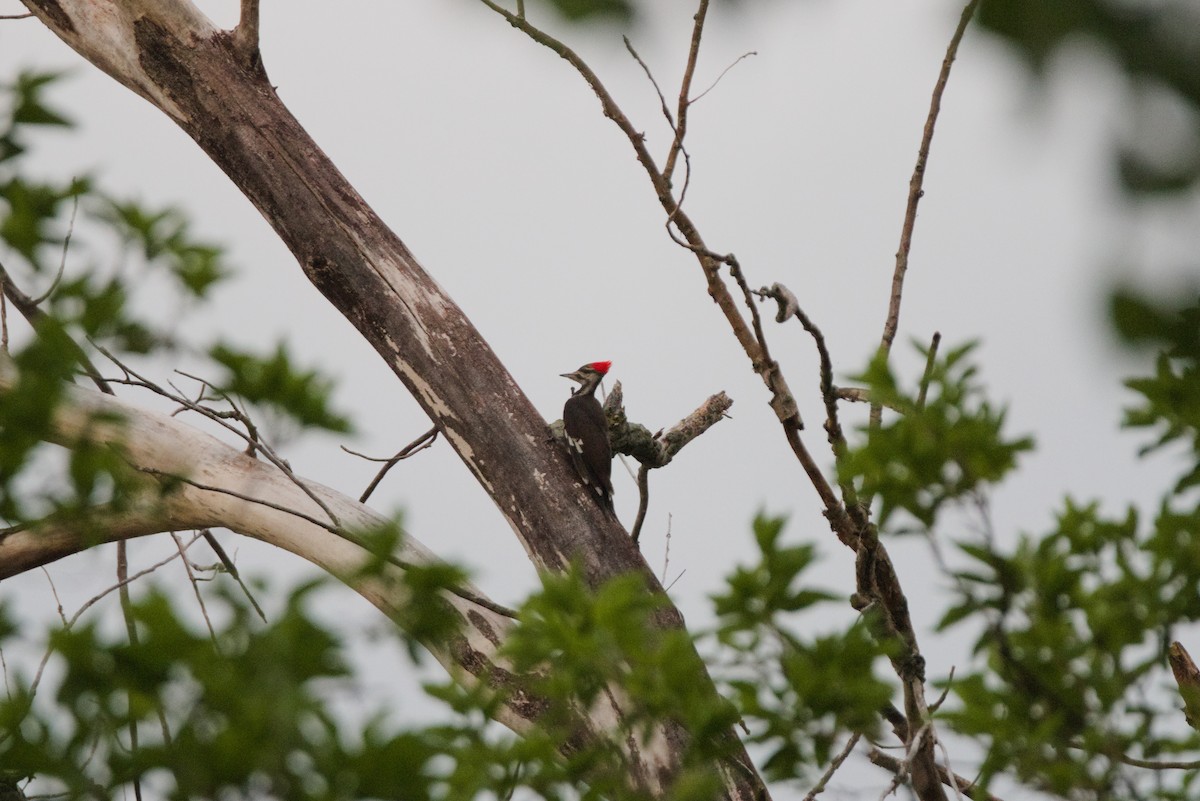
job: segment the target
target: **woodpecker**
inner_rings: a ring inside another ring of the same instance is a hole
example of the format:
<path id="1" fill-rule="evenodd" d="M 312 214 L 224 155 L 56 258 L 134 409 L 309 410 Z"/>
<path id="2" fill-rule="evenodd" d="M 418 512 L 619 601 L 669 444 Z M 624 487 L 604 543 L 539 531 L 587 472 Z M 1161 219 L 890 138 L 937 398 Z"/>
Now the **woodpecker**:
<path id="1" fill-rule="evenodd" d="M 563 411 L 564 430 L 571 459 L 583 483 L 594 491 L 605 508 L 612 511 L 611 461 L 612 457 L 606 416 L 594 392 L 611 365 L 610 360 L 587 363 L 574 372 L 561 375 L 580 384 L 565 403 Z"/>

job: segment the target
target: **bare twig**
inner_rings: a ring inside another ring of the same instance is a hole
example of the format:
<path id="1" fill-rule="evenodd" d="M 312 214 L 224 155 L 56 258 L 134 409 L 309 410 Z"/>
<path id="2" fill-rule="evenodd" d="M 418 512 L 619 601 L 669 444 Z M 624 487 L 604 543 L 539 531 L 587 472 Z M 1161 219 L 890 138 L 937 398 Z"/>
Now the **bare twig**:
<path id="1" fill-rule="evenodd" d="M 267 617 L 248 586 L 244 582 L 232 560 L 227 554 L 211 530 L 205 528 L 199 532 L 216 555 L 224 568 L 227 572 L 239 586 L 246 598 L 261 620 L 266 623 Z"/>
<path id="2" fill-rule="evenodd" d="M 60 263 L 51 284 L 43 294 L 32 301 L 34 306 L 39 306 L 51 297 L 58 287 L 65 272 L 65 264 L 69 249 L 70 242 L 73 234 L 78 206 L 78 196 L 74 196 L 71 215 L 63 244 Z"/>
<path id="3" fill-rule="evenodd" d="M 109 594 L 159 569 L 179 557 L 179 553 L 174 553 L 155 564 L 105 589 L 84 603 L 68 621 L 62 613 L 61 601 L 59 605 L 60 616 L 64 616 L 63 623 L 65 629 L 72 628 L 85 612 Z M 31 698 L 35 695 L 53 650 L 49 647 L 45 652 L 29 688 L 28 697 Z M 0 742 L 4 741 L 10 735 L 6 733 L 0 733 Z M 195 542 L 195 538 L 189 545 Z M 55 596 L 57 601 L 57 592 Z"/>
<path id="4" fill-rule="evenodd" d="M 851 754 L 861 738 L 860 734 L 855 732 L 848 740 L 842 751 L 835 757 L 818 782 L 808 794 L 804 797 L 804 801 L 812 801 L 825 790 L 832 777 Z"/>
<path id="5" fill-rule="evenodd" d="M 998 797 L 977 788 L 972 781 L 956 774 L 952 774 L 942 766 L 938 765 L 937 770 L 939 777 L 943 784 L 954 787 L 966 797 L 978 801 L 1002 801 Z M 867 757 L 872 763 L 889 771 L 896 775 L 905 769 L 905 761 L 886 754 L 874 747 L 868 752 Z"/>
<path id="6" fill-rule="evenodd" d="M 790 446 L 820 498 L 825 508 L 824 514 L 829 521 L 832 529 L 842 543 L 856 550 L 859 537 L 849 518 L 825 476 L 799 437 L 799 432 L 794 429 L 785 429 L 785 434 Z"/>
<path id="7" fill-rule="evenodd" d="M 679 573 L 675 578 L 664 586 L 664 592 L 669 593 L 672 588 L 679 582 L 686 573 L 688 569 L 684 568 Z"/>
<path id="8" fill-rule="evenodd" d="M 1116 757 L 1121 763 L 1132 766 L 1155 770 L 1195 770 L 1200 768 L 1200 760 L 1186 761 L 1161 761 L 1140 759 L 1121 754 Z"/>
<path id="9" fill-rule="evenodd" d="M 670 544 L 671 544 L 673 518 L 671 514 L 668 514 L 668 522 L 665 540 L 664 559 L 662 574 L 660 580 L 661 582 L 665 582 L 667 573 L 669 566 Z"/>
<path id="10" fill-rule="evenodd" d="M 663 178 L 670 184 L 676 163 L 683 146 L 683 142 L 686 135 L 688 110 L 691 102 L 689 96 L 698 58 L 698 53 L 710 0 L 700 0 L 698 9 L 695 15 L 687 62 L 681 82 L 678 100 L 677 121 L 675 127 L 675 136 L 670 147 L 663 171 Z"/>
<path id="11" fill-rule="evenodd" d="M 233 420 L 245 426 L 246 430 L 244 437 L 247 442 L 246 454 L 250 456 L 260 453 L 268 455 L 275 453 L 261 438 L 258 427 L 246 410 L 239 406 L 234 397 L 212 385 L 208 380 L 185 371 L 176 369 L 176 373 L 197 382 L 199 389 L 193 403 L 196 407 L 185 405 L 175 411 L 172 416 L 188 410 L 195 410 L 202 402 L 217 400 L 230 405 L 230 411 L 222 411 L 205 407 L 214 418 Z M 184 393 L 170 380 L 168 384 L 182 398 Z M 124 365 L 117 363 L 126 373 Z"/>
<path id="12" fill-rule="evenodd" d="M 748 51 L 740 56 L 727 66 L 708 87 L 690 100 L 690 104 L 694 105 L 696 103 L 705 96 L 714 90 L 727 73 L 729 72 L 742 61 L 752 56 L 758 55 L 757 51 Z"/>
<path id="13" fill-rule="evenodd" d="M 942 754 L 944 765 L 948 774 L 953 775 L 953 769 L 951 764 L 949 751 L 944 742 L 939 738 L 937 741 L 937 745 Z M 957 801 L 962 801 L 963 796 L 962 791 L 957 782 L 950 782 L 950 785 L 954 791 Z"/>
<path id="14" fill-rule="evenodd" d="M 39 307 L 40 301 L 33 299 L 16 286 L 2 264 L 0 264 L 0 285 L 7 300 L 12 304 L 31 326 L 35 326 L 46 315 Z M 100 374 L 81 347 L 72 340 L 76 358 L 80 366 L 101 392 L 113 395 L 113 390 Z"/>
<path id="15" fill-rule="evenodd" d="M 325 530 L 338 536 L 347 537 L 336 525 L 321 520 L 316 517 L 274 502 L 258 498 L 230 489 L 204 484 L 193 480 L 183 475 L 168 472 L 148 467 L 137 467 L 137 471 L 171 482 L 180 482 L 201 490 L 230 496 L 248 502 L 258 504 L 295 517 Z"/>
<path id="16" fill-rule="evenodd" d="M 631 539 L 636 547 L 639 543 L 640 533 L 648 511 L 649 495 L 648 479 L 649 467 L 641 463 L 637 476 L 637 483 L 639 491 L 639 506 L 636 518 L 631 530 Z"/>
<path id="17" fill-rule="evenodd" d="M 938 699 L 934 703 L 930 705 L 930 713 L 932 714 L 937 712 L 947 698 L 953 685 L 955 667 L 951 666 L 946 685 Z"/>
<path id="18" fill-rule="evenodd" d="M 923 184 L 930 147 L 943 95 L 958 48 L 976 8 L 980 0 L 970 0 L 964 8 L 956 29 L 950 40 L 932 96 L 915 167 L 912 175 L 899 248 L 897 252 L 888 311 L 881 339 L 880 349 L 885 355 L 889 352 L 898 328 L 904 281 L 908 265 L 918 205 L 923 193 Z M 878 425 L 882 410 L 878 404 L 871 406 L 871 425 Z"/>
<path id="19" fill-rule="evenodd" d="M 916 408 L 918 412 L 923 409 L 925 405 L 929 383 L 930 383 L 938 349 L 940 344 L 941 336 L 940 332 L 935 332 L 932 337 L 925 367 L 919 387 L 919 392 L 916 401 Z"/>
<path id="20" fill-rule="evenodd" d="M 24 13 L 26 14 L 6 15 L 0 15 L 0 20 L 13 20 L 30 18 L 34 16 L 32 13 Z"/>
<path id="21" fill-rule="evenodd" d="M 7 316 L 8 302 L 5 292 L 7 281 L 7 276 L 0 267 L 0 350 L 5 356 L 9 356 L 9 333 Z"/>
<path id="22" fill-rule="evenodd" d="M 724 261 L 729 267 L 730 273 L 741 290 L 744 302 L 750 311 L 753 332 L 759 348 L 761 362 L 756 365 L 756 370 L 763 374 L 773 391 L 772 403 L 777 415 L 785 426 L 792 426 L 801 431 L 804 427 L 795 400 L 783 379 L 779 365 L 771 357 L 757 305 L 754 301 L 754 292 L 750 288 L 737 258 L 731 253 L 724 256 Z"/>
<path id="23" fill-rule="evenodd" d="M 183 543 L 175 532 L 171 532 L 171 536 L 175 544 L 197 601 L 215 650 L 219 653 L 220 647 L 217 636 L 199 587 L 199 582 L 183 547 Z M 124 545 L 123 541 L 118 545 Z"/>
<path id="24" fill-rule="evenodd" d="M 384 461 L 384 465 L 377 473 L 359 498 L 359 503 L 365 503 L 376 488 L 389 471 L 399 462 L 432 445 L 436 439 L 439 432 L 435 425 L 403 448 L 393 456 L 385 460 L 371 459 L 342 446 L 342 449 L 348 453 L 375 461 Z"/>
<path id="25" fill-rule="evenodd" d="M 123 540 L 117 543 L 117 576 L 119 587 L 119 600 L 130 645 L 136 647 L 139 642 L 128 585 L 127 543 Z M 128 727 L 130 742 L 130 751 L 136 753 L 139 748 L 139 735 L 137 718 L 131 715 Z M 136 801 L 142 801 L 140 779 L 135 776 L 133 786 Z M 135 707 L 132 689 L 129 694 L 130 709 Z M 183 556 L 183 552 L 180 548 L 180 555 Z"/>
<path id="26" fill-rule="evenodd" d="M 104 348 L 93 343 L 97 349 L 126 375 L 126 379 L 109 379 L 114 383 L 126 384 L 147 389 L 178 404 L 188 410 L 198 413 L 239 437 L 281 471 L 327 515 L 335 527 L 340 526 L 337 517 L 325 502 L 294 474 L 289 465 L 258 437 L 256 428 L 253 433 L 245 433 L 227 422 L 229 414 L 212 410 L 198 402 L 190 400 L 177 391 L 172 393 L 137 373 Z M 234 418 L 244 422 L 249 417 L 234 405 Z M 226 401 L 233 405 L 232 401 L 226 397 Z M 202 379 L 195 379 L 206 385 Z"/>
<path id="27" fill-rule="evenodd" d="M 661 110 L 673 133 L 677 132 L 677 129 L 674 117 L 667 103 L 665 96 L 653 75 L 649 67 L 634 48 L 628 36 L 623 36 L 623 40 L 627 50 L 643 70 L 657 94 L 660 101 Z"/>

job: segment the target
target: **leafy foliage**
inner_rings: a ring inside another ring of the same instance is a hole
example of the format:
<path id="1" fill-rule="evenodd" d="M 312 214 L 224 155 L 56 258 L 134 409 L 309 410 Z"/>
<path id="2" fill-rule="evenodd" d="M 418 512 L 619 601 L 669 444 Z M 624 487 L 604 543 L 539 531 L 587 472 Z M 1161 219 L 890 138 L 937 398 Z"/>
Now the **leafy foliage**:
<path id="1" fill-rule="evenodd" d="M 634 14 L 634 7 L 630 0 L 544 0 L 566 19 L 578 22 L 591 21 L 603 19 L 627 20 Z"/>
<path id="2" fill-rule="evenodd" d="M 967 497 L 1000 480 L 1015 467 L 1017 455 L 1034 447 L 1031 438 L 1006 439 L 1002 433 L 1006 413 L 993 407 L 975 379 L 978 371 L 967 359 L 975 347 L 972 343 L 949 351 L 935 360 L 922 382 L 926 385 L 907 392 L 900 387 L 883 353 L 874 359 L 866 372 L 854 379 L 865 384 L 872 400 L 897 413 L 888 423 L 862 427 L 863 443 L 849 449 L 839 463 L 840 480 L 855 483 L 863 496 L 877 496 L 880 502 L 879 527 L 885 528 L 897 511 L 905 511 L 925 529 L 931 529 L 943 505 Z"/>
<path id="3" fill-rule="evenodd" d="M 147 262 L 160 265 L 176 278 L 181 287 L 197 298 L 202 297 L 216 284 L 230 275 L 228 268 L 223 264 L 223 253 L 220 248 L 195 239 L 189 229 L 188 220 L 180 210 L 171 208 L 151 211 L 135 203 L 102 198 L 97 211 L 98 216 L 109 223 L 127 245 L 136 247 Z"/>
<path id="4" fill-rule="evenodd" d="M 1155 301 L 1127 289 L 1114 294 L 1112 304 L 1113 319 L 1119 333 L 1130 343 L 1152 345 L 1159 348 L 1154 375 L 1128 380 L 1125 385 L 1143 397 L 1142 405 L 1126 410 L 1125 424 L 1130 427 L 1156 429 L 1161 432 L 1159 438 L 1142 451 L 1147 453 L 1175 441 L 1187 442 L 1192 454 L 1200 454 L 1200 300 L 1180 307 L 1175 301 Z M 1174 491 L 1179 492 L 1200 484 L 1200 458 L 1193 458 L 1193 466 L 1178 482 Z M 1194 292 L 1184 292 L 1181 297 L 1198 297 Z"/>
<path id="5" fill-rule="evenodd" d="M 333 386 L 332 382 L 314 370 L 300 370 L 292 362 L 291 356 L 283 344 L 278 345 L 274 353 L 264 358 L 237 349 L 230 345 L 221 343 L 211 348 L 209 354 L 214 361 L 227 369 L 226 380 L 216 383 L 215 388 L 220 394 L 238 396 L 250 402 L 283 414 L 305 427 L 315 427 L 337 432 L 347 432 L 352 427 L 347 417 L 331 411 L 329 401 Z"/>
<path id="6" fill-rule="evenodd" d="M 1195 485 L 1200 452 L 1194 409 L 1200 342 L 1194 326 L 1200 306 L 1173 309 L 1126 292 L 1113 297 L 1116 328 L 1129 340 L 1159 345 L 1156 374 L 1127 382 L 1145 401 L 1126 416 L 1128 425 L 1164 431 L 1149 450 L 1178 438 L 1192 446 L 1185 474 L 1148 520 L 1133 507 L 1117 518 L 1104 516 L 1097 502 L 1081 504 L 1068 500 L 1051 531 L 1038 536 L 1023 535 L 1010 552 L 989 543 L 960 543 L 971 564 L 956 573 L 960 597 L 942 618 L 942 626 L 983 621 L 974 646 L 983 663 L 953 684 L 961 705 L 945 715 L 956 729 L 985 741 L 984 780 L 1009 769 L 1039 789 L 1074 798 L 1106 798 L 1139 781 L 1124 757 L 1154 760 L 1199 749 L 1200 736 L 1187 728 L 1168 678 L 1167 651 L 1176 631 L 1200 620 L 1195 591 L 1200 581 L 1200 505 L 1181 494 Z M 1195 774 L 1157 780 L 1156 799 L 1183 799 L 1194 795 Z"/>
<path id="7" fill-rule="evenodd" d="M 328 716 L 322 683 L 347 679 L 338 639 L 315 623 L 303 607 L 314 586 L 297 589 L 274 624 L 256 631 L 245 602 L 223 594 L 225 621 L 213 639 L 188 627 L 168 597 L 152 591 L 133 606 L 140 636 L 136 644 L 112 639 L 91 623 L 55 633 L 50 642 L 63 670 L 54 696 L 60 712 L 45 715 L 34 703 L 27 686 L 0 703 L 0 719 L 6 721 L 0 739 L 0 763 L 18 775 L 37 775 L 71 797 L 107 797 L 139 776 L 162 788 L 165 798 L 217 797 L 224 792 L 294 798 L 327 798 L 328 782 L 349 752 L 338 740 L 336 723 Z M 133 720 L 142 724 L 140 749 L 130 753 L 120 735 Z"/>
<path id="8" fill-rule="evenodd" d="M 767 756 L 761 767 L 769 778 L 775 781 L 806 778 L 829 760 L 837 740 L 853 733 L 875 735 L 878 729 L 878 711 L 891 699 L 894 689 L 874 675 L 873 666 L 883 652 L 862 623 L 854 623 L 844 630 L 820 636 L 803 636 L 795 627 L 797 613 L 834 600 L 836 596 L 798 583 L 802 573 L 815 563 L 815 551 L 811 544 L 783 545 L 784 520 L 758 516 L 753 525 L 761 557 L 756 565 L 736 568 L 727 580 L 727 590 L 713 599 L 719 622 L 716 637 L 725 648 L 719 655 L 729 662 L 721 675 L 751 733 L 748 741 L 764 746 Z"/>
<path id="9" fill-rule="evenodd" d="M 1039 74 L 1062 47 L 1087 40 L 1108 56 L 1130 80 L 1122 100 L 1129 105 L 1125 118 L 1135 122 L 1114 150 L 1116 171 L 1126 190 L 1132 193 L 1178 193 L 1193 188 L 1200 177 L 1200 60 L 1195 57 L 1194 43 L 1178 32 L 1195 29 L 1198 21 L 1195 4 L 1187 0 L 1167 0 L 1155 3 L 1132 3 L 1109 0 L 983 0 L 977 18 L 987 28 L 1007 40 Z"/>

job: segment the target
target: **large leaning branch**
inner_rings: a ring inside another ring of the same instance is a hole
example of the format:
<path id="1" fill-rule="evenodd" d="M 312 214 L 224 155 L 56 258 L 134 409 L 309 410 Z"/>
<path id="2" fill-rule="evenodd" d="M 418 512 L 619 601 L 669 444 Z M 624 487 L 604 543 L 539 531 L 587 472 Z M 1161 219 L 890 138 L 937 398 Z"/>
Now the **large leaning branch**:
<path id="1" fill-rule="evenodd" d="M 360 503 L 323 485 L 288 475 L 270 463 L 255 459 L 178 419 L 137 407 L 113 396 L 68 385 L 56 409 L 48 441 L 70 448 L 83 442 L 117 448 L 131 467 L 146 475 L 179 477 L 167 493 L 152 487 L 131 508 L 100 508 L 86 520 L 54 518 L 0 535 L 0 581 L 98 544 L 180 529 L 226 528 L 294 553 L 340 579 L 403 627 L 410 600 L 400 580 L 403 570 L 397 563 L 426 566 L 437 561 L 429 550 L 407 535 L 398 545 L 394 561 L 375 573 L 363 569 L 379 561 L 372 551 L 354 541 L 356 534 L 384 530 L 391 522 Z M 422 643 L 456 680 L 469 684 L 511 674 L 495 654 L 512 623 L 476 588 L 466 583 L 459 594 L 444 592 L 440 600 L 453 608 L 462 626 L 457 641 Z M 322 511 L 308 493 L 313 493 L 334 510 L 345 529 L 340 535 L 319 521 Z M 528 711 L 511 710 L 501 721 L 518 732 L 532 725 Z M 18 378 L 12 364 L 0 361 L 0 393 L 10 390 Z"/>

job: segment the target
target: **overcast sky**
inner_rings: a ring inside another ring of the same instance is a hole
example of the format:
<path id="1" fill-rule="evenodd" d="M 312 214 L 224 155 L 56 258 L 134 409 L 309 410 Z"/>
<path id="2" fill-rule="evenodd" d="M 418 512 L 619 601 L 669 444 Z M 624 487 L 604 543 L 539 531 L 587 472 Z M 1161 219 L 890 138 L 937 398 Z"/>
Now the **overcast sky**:
<path id="1" fill-rule="evenodd" d="M 476 324 L 547 419 L 556 419 L 571 385 L 557 375 L 594 359 L 612 359 L 632 421 L 667 428 L 718 390 L 734 398 L 733 415 L 688 447 L 670 467 L 652 476 L 651 513 L 641 542 L 650 564 L 660 570 L 669 527 L 672 594 L 693 622 L 707 619 L 707 598 L 733 563 L 750 558 L 750 521 L 758 510 L 791 515 L 790 537 L 820 542 L 827 585 L 849 594 L 853 556 L 837 545 L 767 406 L 767 395 L 707 294 L 696 261 L 666 237 L 661 210 L 627 143 L 569 65 L 519 34 L 477 2 L 290 2 L 263 4 L 262 49 L 270 78 L 299 120 Z M 1036 84 L 1001 44 L 972 28 L 961 47 L 935 135 L 906 288 L 896 363 L 913 379 L 920 368 L 906 341 L 941 331 L 947 346 L 978 338 L 984 377 L 993 398 L 1010 404 L 1010 434 L 1034 434 L 1039 449 L 992 499 L 998 531 L 1045 530 L 1063 494 L 1104 498 L 1110 511 L 1159 491 L 1163 469 L 1134 460 L 1138 436 L 1116 431 L 1131 361 L 1112 346 L 1101 315 L 1104 293 L 1122 264 L 1147 259 L 1165 262 L 1198 243 L 1137 221 L 1121 209 L 1107 160 L 1110 137 L 1128 123 L 1119 118 L 1120 80 L 1097 53 L 1079 46 L 1053 63 L 1046 83 Z M 695 82 L 703 90 L 737 57 L 754 50 L 693 108 L 688 139 L 694 169 L 686 205 L 712 249 L 737 254 L 753 286 L 784 282 L 824 331 L 841 380 L 864 366 L 881 333 L 909 180 L 933 85 L 960 7 L 947 2 L 761 2 L 713 5 Z M 62 176 L 92 171 L 115 193 L 186 208 L 204 237 L 226 244 L 240 273 L 188 327 L 200 342 L 215 333 L 264 350 L 286 338 L 297 355 L 337 376 L 339 404 L 359 420 L 353 448 L 386 457 L 427 428 L 427 421 L 380 359 L 310 286 L 266 223 L 189 139 L 149 105 L 83 62 L 33 20 L 0 23 L 0 79 L 21 67 L 72 68 L 72 78 L 52 95 L 81 123 L 81 132 L 41 140 L 29 169 Z M 505 523 L 444 442 L 394 471 L 372 501 L 384 513 L 402 509 L 411 532 L 444 557 L 465 563 L 497 601 L 515 602 L 531 588 L 532 571 Z M 586 57 L 661 157 L 669 140 L 657 98 L 613 27 L 572 28 L 546 20 Z M 692 3 L 658 2 L 652 16 L 627 32 L 669 96 L 685 61 Z M 824 456 L 814 348 L 794 324 L 767 332 L 809 422 L 808 445 Z M 323 438 L 299 442 L 285 452 L 298 472 L 356 496 L 375 471 Z M 896 543 L 903 577 L 926 623 L 937 607 L 920 599 L 938 585 L 925 543 Z M 108 556 L 83 555 L 51 568 L 68 607 L 87 598 L 83 577 L 112 570 Z M 295 573 L 295 560 L 227 537 L 244 571 Z M 45 577 L 37 573 L 0 587 L 4 597 L 49 598 Z M 636 510 L 636 486 L 616 464 L 617 509 L 628 525 Z M 927 638 L 933 676 L 966 655 Z M 199 3 L 219 24 L 233 25 L 235 1 Z M 366 604 L 347 596 L 346 608 L 368 621 Z M 160 551 L 137 544 L 133 558 L 143 563 Z M 21 9 L 3 0 L 0 14 Z"/>

